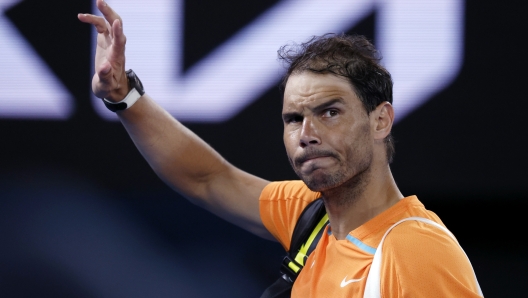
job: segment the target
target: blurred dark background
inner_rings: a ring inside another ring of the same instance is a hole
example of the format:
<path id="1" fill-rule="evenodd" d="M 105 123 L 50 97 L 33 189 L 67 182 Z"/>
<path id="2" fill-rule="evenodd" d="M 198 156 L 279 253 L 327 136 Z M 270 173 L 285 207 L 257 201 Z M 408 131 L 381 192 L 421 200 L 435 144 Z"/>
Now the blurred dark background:
<path id="1" fill-rule="evenodd" d="M 103 120 L 92 107 L 91 90 L 93 35 L 89 26 L 77 21 L 77 12 L 92 12 L 93 2 L 57 0 L 47 1 L 28 0 L 3 4 L 2 24 L 10 24 L 30 45 L 74 98 L 73 112 L 64 120 L 6 116 L 0 117 L 0 297 L 256 297 L 278 277 L 279 264 L 284 253 L 279 244 L 258 238 L 194 206 L 161 182 L 141 156 L 119 122 Z M 396 155 L 391 169 L 404 195 L 416 194 L 428 209 L 435 211 L 456 236 L 470 258 L 486 297 L 524 297 L 528 289 L 528 255 L 523 240 L 527 225 L 524 220 L 528 199 L 525 113 L 524 105 L 528 62 L 523 45 L 527 27 L 524 14 L 528 5 L 522 1 L 501 2 L 483 0 L 465 2 L 463 64 L 455 80 L 395 125 Z M 233 118 L 220 123 L 184 123 L 236 166 L 269 180 L 296 179 L 288 163 L 282 143 L 281 92 L 277 84 Z M 185 1 L 184 63 L 187 68 L 279 1 L 201 1 Z M 374 12 L 361 23 L 348 29 L 375 39 L 373 26 L 376 16 Z M 8 77 L 13 70 L 0 63 L 1 78 Z M 149 23 L 146 19 L 125 22 Z M 21 82 L 21 88 L 33 88 Z M 4 92 L 0 100 L 7 100 Z"/>

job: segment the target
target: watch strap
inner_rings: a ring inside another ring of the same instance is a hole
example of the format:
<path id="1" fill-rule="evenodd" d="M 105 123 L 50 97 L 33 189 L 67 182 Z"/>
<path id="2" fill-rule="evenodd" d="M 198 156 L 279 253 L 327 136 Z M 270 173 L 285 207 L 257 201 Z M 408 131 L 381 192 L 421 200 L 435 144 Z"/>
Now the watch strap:
<path id="1" fill-rule="evenodd" d="M 115 112 L 120 110 L 124 110 L 129 108 L 142 96 L 134 87 L 127 95 L 124 99 L 118 102 L 112 102 L 104 98 L 102 99 L 105 105 L 110 111 Z"/>
<path id="2" fill-rule="evenodd" d="M 131 89 L 124 99 L 118 102 L 113 102 L 103 98 L 103 102 L 108 109 L 113 112 L 130 108 L 145 92 L 142 83 L 132 69 L 126 70 L 126 74 L 128 85 Z"/>

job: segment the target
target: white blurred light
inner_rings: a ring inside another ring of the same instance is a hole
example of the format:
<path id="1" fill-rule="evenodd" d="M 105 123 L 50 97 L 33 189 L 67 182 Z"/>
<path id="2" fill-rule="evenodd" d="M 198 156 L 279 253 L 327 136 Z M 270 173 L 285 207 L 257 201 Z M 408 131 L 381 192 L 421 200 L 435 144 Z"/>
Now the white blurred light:
<path id="1" fill-rule="evenodd" d="M 20 1 L 5 1 L 0 1 L 0 45 L 0 118 L 56 119 L 67 119 L 71 114 L 73 107 L 73 98 L 59 80 L 41 59 L 24 38 L 5 16 L 3 12 Z"/>
<path id="2" fill-rule="evenodd" d="M 141 0 L 111 0 L 110 4 L 118 11 L 125 21 L 125 31 L 127 35 L 127 67 L 135 70 L 142 80 L 148 93 L 159 103 L 178 119 L 185 121 L 208 122 L 223 121 L 231 118 L 277 83 L 284 71 L 277 60 L 277 48 L 288 43 L 305 41 L 312 36 L 326 33 L 347 31 L 373 11 L 377 9 L 376 42 L 385 57 L 383 62 L 392 74 L 395 82 L 394 93 L 394 104 L 398 121 L 452 81 L 460 69 L 462 53 L 462 38 L 463 0 L 434 0 L 430 1 L 408 0 L 358 0 L 287 0 L 278 3 L 213 51 L 183 75 L 182 68 L 183 0 L 157 0 L 146 6 Z M 105 117 L 115 119 L 115 115 L 107 111 L 97 98 L 95 108 Z"/>
<path id="3" fill-rule="evenodd" d="M 284 71 L 277 59 L 277 49 L 284 44 L 307 41 L 312 35 L 346 31 L 376 10 L 376 44 L 384 56 L 383 63 L 394 77 L 394 103 L 397 121 L 403 118 L 453 81 L 462 66 L 464 0 L 432 0 L 428 1 L 410 0 L 283 0 L 262 14 L 183 74 L 183 0 L 153 0 L 148 2 L 137 0 L 107 0 L 122 17 L 127 38 L 127 68 L 133 68 L 143 82 L 148 93 L 174 116 L 183 121 L 204 122 L 215 122 L 228 120 L 254 101 L 278 82 Z M 0 76 L 0 117 L 66 119 L 73 109 L 71 97 L 59 81 L 6 19 L 0 17 L 0 65 L 2 69 Z M 93 97 L 93 108 L 105 119 L 117 119 L 115 115 L 107 110 L 98 98 Z M 5 9 L 19 1 L 0 0 L 1 8 Z"/>
<path id="4" fill-rule="evenodd" d="M 403 118 L 438 92 L 447 87 L 456 77 L 462 65 L 463 51 L 463 31 L 464 3 L 460 0 L 431 0 L 427 1 L 415 0 L 378 0 L 379 6 L 376 28 L 377 39 L 376 43 L 384 58 L 383 63 L 393 77 L 394 83 L 394 105 L 397 122 Z"/>

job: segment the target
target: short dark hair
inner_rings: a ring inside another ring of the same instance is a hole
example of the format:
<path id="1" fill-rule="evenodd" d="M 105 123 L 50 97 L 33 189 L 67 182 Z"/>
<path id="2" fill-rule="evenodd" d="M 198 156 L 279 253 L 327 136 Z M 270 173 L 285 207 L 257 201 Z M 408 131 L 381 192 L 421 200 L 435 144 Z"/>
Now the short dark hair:
<path id="1" fill-rule="evenodd" d="M 315 36 L 305 43 L 285 45 L 278 50 L 279 59 L 287 64 L 287 71 L 282 82 L 283 89 L 291 74 L 307 71 L 323 74 L 329 73 L 346 78 L 352 84 L 368 115 L 380 104 L 386 101 L 392 104 L 392 94 L 393 82 L 390 74 L 380 63 L 382 58 L 380 53 L 366 37 L 361 35 L 351 35 L 330 33 L 320 36 Z M 387 162 L 392 163 L 395 148 L 391 132 L 385 139 Z"/>

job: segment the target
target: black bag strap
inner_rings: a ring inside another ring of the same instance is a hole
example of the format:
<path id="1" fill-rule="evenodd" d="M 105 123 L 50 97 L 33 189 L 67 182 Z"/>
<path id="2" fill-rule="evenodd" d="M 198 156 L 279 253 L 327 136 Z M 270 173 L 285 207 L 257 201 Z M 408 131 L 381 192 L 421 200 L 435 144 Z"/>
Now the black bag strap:
<path id="1" fill-rule="evenodd" d="M 307 205 L 301 214 L 297 222 L 293 232 L 289 251 L 282 261 L 280 271 L 281 276 L 278 280 L 265 290 L 260 298 L 289 298 L 291 295 L 291 289 L 295 280 L 302 269 L 308 257 L 315 248 L 328 222 L 328 218 L 322 197 Z"/>

